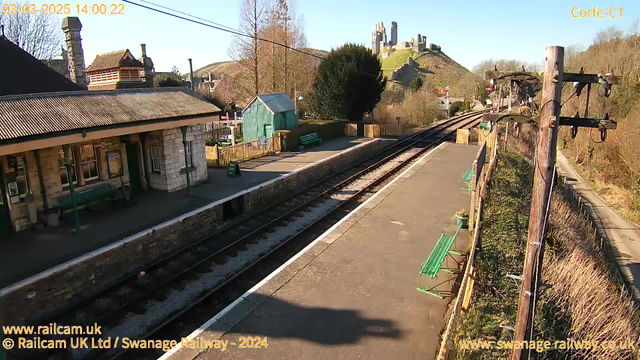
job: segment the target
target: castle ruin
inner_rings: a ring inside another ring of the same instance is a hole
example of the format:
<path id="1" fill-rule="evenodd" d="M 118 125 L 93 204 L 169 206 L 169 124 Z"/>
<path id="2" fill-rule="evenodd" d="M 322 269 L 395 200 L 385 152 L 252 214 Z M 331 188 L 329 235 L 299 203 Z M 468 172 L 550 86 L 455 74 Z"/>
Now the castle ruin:
<path id="1" fill-rule="evenodd" d="M 397 23 L 393 20 L 391 27 L 391 33 L 390 40 L 388 40 L 386 30 L 382 21 L 376 24 L 375 30 L 372 34 L 372 53 L 375 55 L 382 53 L 385 58 L 388 54 L 396 50 L 400 50 L 411 49 L 417 52 L 423 51 L 427 49 L 426 37 L 418 33 L 417 38 L 412 38 L 410 42 L 397 42 L 397 34 L 398 28 Z"/>

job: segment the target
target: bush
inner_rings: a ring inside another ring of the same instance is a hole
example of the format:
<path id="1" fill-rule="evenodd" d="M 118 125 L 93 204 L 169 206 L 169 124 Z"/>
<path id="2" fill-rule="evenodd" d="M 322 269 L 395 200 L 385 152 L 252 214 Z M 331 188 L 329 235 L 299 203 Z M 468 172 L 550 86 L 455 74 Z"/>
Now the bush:
<path id="1" fill-rule="evenodd" d="M 380 100 L 386 84 L 386 79 L 382 75 L 380 60 L 368 49 L 362 45 L 346 44 L 341 47 L 332 51 L 319 65 L 313 85 L 313 92 L 310 97 L 310 105 L 318 116 L 329 119 L 348 119 L 354 121 L 360 121 L 366 112 L 371 112 Z"/>
<path id="2" fill-rule="evenodd" d="M 416 76 L 411 82 L 409 86 L 409 90 L 410 90 L 413 92 L 415 92 L 419 90 L 423 85 L 423 81 L 421 77 L 420 76 Z"/>
<path id="3" fill-rule="evenodd" d="M 154 86 L 157 87 L 175 87 L 182 86 L 182 82 L 181 81 L 177 76 L 165 74 L 159 74 L 154 77 Z"/>
<path id="4" fill-rule="evenodd" d="M 449 108 L 449 116 L 454 116 L 456 113 L 461 112 L 468 111 L 470 108 L 470 103 L 467 101 L 457 101 L 453 103 L 452 103 Z"/>

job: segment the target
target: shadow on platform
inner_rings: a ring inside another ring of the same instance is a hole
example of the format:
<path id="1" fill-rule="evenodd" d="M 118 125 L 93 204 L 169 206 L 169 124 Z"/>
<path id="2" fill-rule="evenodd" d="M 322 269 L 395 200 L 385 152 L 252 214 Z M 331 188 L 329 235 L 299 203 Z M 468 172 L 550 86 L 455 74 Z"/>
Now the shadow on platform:
<path id="1" fill-rule="evenodd" d="M 268 297 L 264 295 L 254 294 L 251 301 L 263 301 L 251 315 L 230 330 L 227 334 L 259 335 L 271 338 L 296 338 L 324 345 L 354 344 L 364 337 L 377 337 L 399 339 L 403 338 L 403 331 L 396 327 L 396 321 L 385 319 L 370 319 L 363 317 L 359 311 L 355 310 L 333 309 L 321 307 L 308 307 L 289 302 L 273 297 Z M 246 319 L 259 320 L 250 322 Z"/>

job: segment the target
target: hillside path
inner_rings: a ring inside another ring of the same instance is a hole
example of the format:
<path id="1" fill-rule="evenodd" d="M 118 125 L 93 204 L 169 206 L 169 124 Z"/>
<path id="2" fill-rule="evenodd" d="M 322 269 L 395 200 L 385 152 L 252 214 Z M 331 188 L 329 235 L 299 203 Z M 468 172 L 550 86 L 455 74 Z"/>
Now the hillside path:
<path id="1" fill-rule="evenodd" d="M 558 151 L 557 161 L 558 175 L 566 177 L 566 183 L 573 186 L 577 194 L 581 196 L 592 215 L 600 234 L 603 234 L 612 246 L 620 271 L 626 276 L 633 288 L 634 297 L 636 302 L 640 302 L 640 227 L 635 224 L 624 219 L 591 188 L 586 182 L 575 170 L 562 152 Z"/>

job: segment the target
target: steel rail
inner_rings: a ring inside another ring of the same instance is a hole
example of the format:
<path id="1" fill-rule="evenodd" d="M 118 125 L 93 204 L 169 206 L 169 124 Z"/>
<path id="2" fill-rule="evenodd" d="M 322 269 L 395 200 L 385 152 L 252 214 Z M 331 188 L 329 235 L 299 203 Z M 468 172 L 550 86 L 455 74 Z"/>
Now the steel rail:
<path id="1" fill-rule="evenodd" d="M 311 228 L 351 202 L 369 192 L 370 189 L 376 186 L 406 166 L 443 139 L 451 135 L 453 131 L 444 129 L 435 132 L 448 132 L 432 141 L 410 157 L 406 159 L 355 193 L 325 214 L 310 223 L 293 235 L 281 242 L 252 262 L 203 295 L 200 296 L 178 312 L 155 327 L 142 338 L 145 339 L 151 336 L 184 314 L 210 297 L 215 293 L 248 270 L 265 259 L 283 246 L 298 237 Z M 414 143 L 391 155 L 359 172 L 348 179 L 338 184 L 333 188 L 327 190 L 321 194 L 286 214 L 284 214 L 272 222 L 273 223 L 297 211 L 328 193 L 336 191 L 346 183 L 354 181 L 363 174 L 370 172 L 375 168 L 387 163 L 390 158 L 397 156 L 398 153 L 404 153 L 406 149 L 411 148 L 421 141 L 415 141 Z M 253 234 L 265 229 L 261 228 L 233 243 L 236 244 L 248 238 Z M 109 358 L 110 359 L 117 359 L 130 350 L 126 349 Z M 479 121 L 480 117 L 471 119 L 468 123 L 474 123 Z M 422 138 L 430 137 L 434 135 L 433 133 Z M 202 264 L 197 264 L 192 267 L 196 267 Z M 461 127 L 457 127 L 453 130 L 456 130 Z"/>

